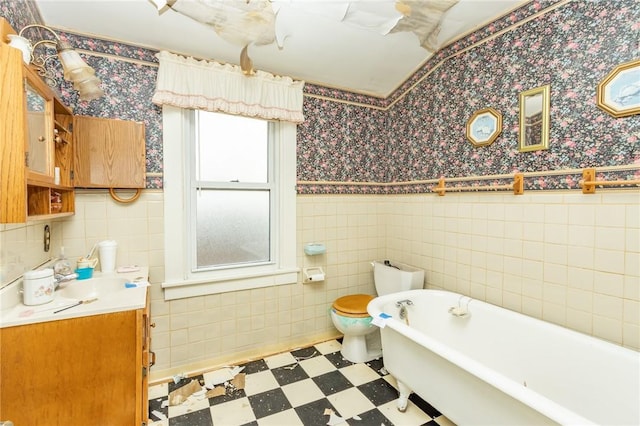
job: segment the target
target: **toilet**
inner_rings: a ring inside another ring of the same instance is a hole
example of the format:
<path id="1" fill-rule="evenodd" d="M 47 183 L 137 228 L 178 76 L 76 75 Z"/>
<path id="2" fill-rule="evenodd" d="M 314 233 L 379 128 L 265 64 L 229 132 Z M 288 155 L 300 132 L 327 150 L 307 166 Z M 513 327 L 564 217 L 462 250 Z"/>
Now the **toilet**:
<path id="1" fill-rule="evenodd" d="M 364 294 L 354 294 L 340 297 L 334 301 L 331 310 L 331 316 L 334 326 L 344 335 L 341 352 L 343 357 L 348 360 L 355 363 L 367 362 L 380 357 L 382 353 L 379 330 L 376 326 L 371 324 L 372 318 L 367 311 L 367 305 L 375 296 Z M 386 260 L 372 262 L 374 273 L 374 282 L 377 295 L 386 295 L 391 293 L 423 288 L 424 278 L 424 271 L 408 265 L 392 262 Z"/>

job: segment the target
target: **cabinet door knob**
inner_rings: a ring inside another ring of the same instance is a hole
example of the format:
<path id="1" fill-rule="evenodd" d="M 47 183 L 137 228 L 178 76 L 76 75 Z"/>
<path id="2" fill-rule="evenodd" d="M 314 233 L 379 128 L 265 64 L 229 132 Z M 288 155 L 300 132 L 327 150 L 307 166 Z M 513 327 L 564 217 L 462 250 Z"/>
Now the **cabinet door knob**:
<path id="1" fill-rule="evenodd" d="M 39 142 L 43 142 L 47 139 L 43 136 L 39 136 L 38 139 Z"/>
<path id="2" fill-rule="evenodd" d="M 154 322 L 150 324 L 150 327 L 155 328 L 156 327 L 156 323 Z"/>

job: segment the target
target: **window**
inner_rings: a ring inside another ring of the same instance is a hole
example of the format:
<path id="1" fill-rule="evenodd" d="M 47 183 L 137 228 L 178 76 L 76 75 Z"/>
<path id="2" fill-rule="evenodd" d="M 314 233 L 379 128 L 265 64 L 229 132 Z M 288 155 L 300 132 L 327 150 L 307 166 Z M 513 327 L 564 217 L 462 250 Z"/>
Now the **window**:
<path id="1" fill-rule="evenodd" d="M 165 298 L 170 299 L 297 282 L 297 270 L 295 263 L 295 124 L 262 120 L 201 111 L 186 110 L 165 106 L 163 110 L 164 143 L 165 261 Z"/>
<path id="2" fill-rule="evenodd" d="M 189 206 L 193 220 L 189 235 L 194 254 L 191 258 L 193 271 L 269 263 L 273 259 L 270 244 L 273 212 L 272 203 L 276 198 L 272 187 L 276 177 L 273 172 L 271 157 L 273 150 L 273 127 L 278 124 L 262 120 L 195 110 L 194 143 L 188 146 L 194 149 L 190 157 L 192 161 Z"/>

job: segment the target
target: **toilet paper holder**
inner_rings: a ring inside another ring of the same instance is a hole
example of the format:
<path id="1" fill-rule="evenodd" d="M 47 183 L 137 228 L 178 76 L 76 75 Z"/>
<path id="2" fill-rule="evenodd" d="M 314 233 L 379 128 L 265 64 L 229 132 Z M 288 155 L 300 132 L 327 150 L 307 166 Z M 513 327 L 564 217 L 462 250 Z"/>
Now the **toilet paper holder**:
<path id="1" fill-rule="evenodd" d="M 309 268 L 304 268 L 303 270 L 304 278 L 303 282 L 308 283 L 319 282 L 324 281 L 325 277 L 325 273 L 321 267 L 311 267 Z"/>

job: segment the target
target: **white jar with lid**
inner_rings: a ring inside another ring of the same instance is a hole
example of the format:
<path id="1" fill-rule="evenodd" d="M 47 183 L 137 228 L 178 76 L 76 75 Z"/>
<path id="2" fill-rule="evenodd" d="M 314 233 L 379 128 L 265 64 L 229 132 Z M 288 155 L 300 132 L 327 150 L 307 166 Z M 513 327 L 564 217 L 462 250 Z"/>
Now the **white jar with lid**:
<path id="1" fill-rule="evenodd" d="M 23 276 L 23 301 L 24 305 L 38 305 L 50 302 L 54 297 L 55 284 L 53 270 L 48 268 L 47 269 L 35 270 L 25 272 Z"/>

